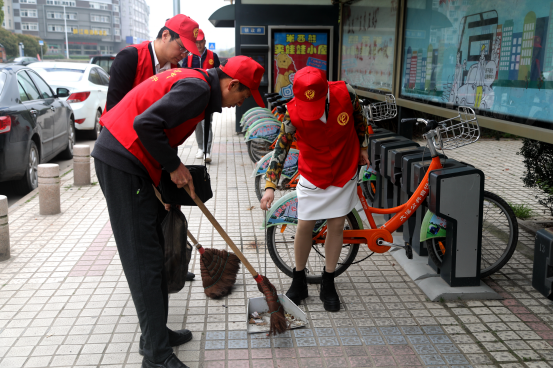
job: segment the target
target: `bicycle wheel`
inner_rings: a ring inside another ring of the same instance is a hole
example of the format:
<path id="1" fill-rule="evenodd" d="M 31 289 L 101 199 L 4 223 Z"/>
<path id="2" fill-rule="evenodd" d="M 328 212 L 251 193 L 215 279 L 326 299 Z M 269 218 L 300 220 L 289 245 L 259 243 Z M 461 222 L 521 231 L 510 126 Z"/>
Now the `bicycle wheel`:
<path id="1" fill-rule="evenodd" d="M 274 199 L 273 203 L 274 203 L 293 189 L 294 188 L 286 188 L 286 185 L 289 180 L 285 178 L 281 182 L 279 186 L 274 191 Z M 258 199 L 260 201 L 265 191 L 265 182 L 264 175 L 260 175 L 255 178 L 255 192 Z"/>
<path id="2" fill-rule="evenodd" d="M 293 269 L 295 265 L 294 250 L 294 240 L 297 226 L 288 224 L 282 232 L 282 226 L 275 227 L 271 227 L 267 230 L 268 248 L 270 256 L 280 270 L 291 278 L 293 275 Z M 307 283 L 317 284 L 321 283 L 323 268 L 325 265 L 325 253 L 324 244 L 314 244 L 309 256 L 306 267 L 308 271 L 307 278 Z M 335 274 L 337 276 L 341 274 L 352 264 L 358 252 L 359 248 L 359 244 L 343 244 Z M 346 217 L 344 229 L 361 229 L 354 215 L 350 212 Z"/>
<path id="3" fill-rule="evenodd" d="M 510 259 L 515 251 L 518 240 L 518 223 L 511 207 L 500 196 L 484 190 L 484 197 L 482 227 L 481 271 L 480 271 L 482 279 L 495 273 L 501 269 Z M 441 267 L 442 262 L 445 252 L 446 238 L 436 238 L 431 240 L 428 249 L 430 257 L 437 266 Z"/>
<path id="4" fill-rule="evenodd" d="M 373 205 L 376 193 L 376 181 L 372 180 L 370 181 L 362 182 L 361 185 L 363 195 L 367 201 L 370 206 L 372 206 Z"/>
<path id="5" fill-rule="evenodd" d="M 271 144 L 263 140 L 257 140 L 255 139 L 247 142 L 248 153 L 251 160 L 256 163 L 265 155 L 273 149 L 270 148 Z"/>

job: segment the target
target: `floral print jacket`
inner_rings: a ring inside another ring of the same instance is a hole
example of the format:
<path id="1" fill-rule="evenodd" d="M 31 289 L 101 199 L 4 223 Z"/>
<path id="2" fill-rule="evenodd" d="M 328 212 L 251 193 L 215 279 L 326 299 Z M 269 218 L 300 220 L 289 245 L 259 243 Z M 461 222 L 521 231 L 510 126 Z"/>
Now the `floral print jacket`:
<path id="1" fill-rule="evenodd" d="M 283 121 L 272 158 L 265 176 L 266 183 L 265 188 L 276 188 L 288 153 L 294 139 L 296 129 L 293 125 L 287 112 Z M 363 109 L 353 88 L 346 83 L 354 110 L 353 115 L 355 128 L 362 148 L 368 148 L 367 121 L 363 113 Z"/>

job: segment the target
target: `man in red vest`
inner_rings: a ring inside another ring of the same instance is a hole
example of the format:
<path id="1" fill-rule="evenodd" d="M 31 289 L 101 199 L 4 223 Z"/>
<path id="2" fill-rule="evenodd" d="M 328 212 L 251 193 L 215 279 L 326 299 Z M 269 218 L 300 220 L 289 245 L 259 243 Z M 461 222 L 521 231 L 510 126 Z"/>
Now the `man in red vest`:
<path id="1" fill-rule="evenodd" d="M 111 109 L 125 97 L 130 90 L 148 78 L 169 69 L 178 67 L 178 63 L 189 53 L 199 55 L 196 45 L 196 37 L 199 31 L 199 25 L 188 16 L 180 14 L 167 20 L 164 27 L 158 33 L 157 38 L 153 41 L 146 41 L 140 44 L 128 46 L 118 53 L 110 70 L 111 74 L 106 103 L 105 113 Z M 166 214 L 165 209 L 160 204 L 159 216 L 160 225 Z M 196 276 L 189 271 L 185 280 L 190 281 Z M 193 337 L 187 333 L 187 337 Z"/>
<path id="2" fill-rule="evenodd" d="M 148 78 L 169 69 L 178 67 L 178 63 L 189 53 L 200 55 L 196 45 L 196 38 L 199 32 L 199 25 L 187 15 L 179 14 L 167 20 L 164 27 L 160 29 L 156 39 L 152 41 L 146 41 L 140 44 L 128 46 L 118 53 L 110 70 L 110 80 L 106 103 L 106 112 L 113 108 L 133 88 Z"/>
<path id="3" fill-rule="evenodd" d="M 187 59 L 187 68 L 200 68 L 206 70 L 212 68 L 220 67 L 220 62 L 217 54 L 206 48 L 206 41 L 204 33 L 200 28 L 196 41 L 196 45 L 200 56 L 194 55 L 189 55 Z M 205 154 L 205 159 L 206 163 L 210 163 L 212 160 L 210 151 L 212 146 L 212 139 L 213 135 L 212 130 L 212 124 L 211 119 L 208 125 L 210 131 L 204 133 L 205 121 L 204 119 L 197 127 L 195 133 L 198 149 L 196 156 L 197 159 L 201 159 Z"/>
<path id="4" fill-rule="evenodd" d="M 322 280 L 320 297 L 326 311 L 340 311 L 340 301 L 334 285 L 334 272 L 342 249 L 343 237 L 342 233 L 347 213 L 351 212 L 357 201 L 357 173 L 358 163 L 369 164 L 368 157 L 367 123 L 354 90 L 343 81 L 327 82 L 325 72 L 312 67 L 305 67 L 296 73 L 293 85 L 294 98 L 286 105 L 288 112 L 284 119 L 274 154 L 266 174 L 266 189 L 261 202 L 261 208 L 265 210 L 272 204 L 276 187 L 295 133 L 299 150 L 299 172 L 301 176 L 296 188 L 298 201 L 298 225 L 294 241 L 295 264 L 292 284 L 286 295 L 297 304 L 308 296 L 305 268 L 312 245 L 312 233 L 318 219 L 327 219 L 327 235 L 325 247 L 325 266 L 322 272 Z"/>
<path id="5" fill-rule="evenodd" d="M 184 335 L 167 329 L 168 305 L 167 285 L 164 273 L 164 256 L 158 220 L 158 201 L 152 185 L 159 186 L 162 170 L 169 172 L 172 181 L 180 188 L 188 184 L 195 198 L 192 177 L 179 158 L 177 149 L 194 131 L 198 122 L 213 112 L 221 112 L 223 107 L 241 106 L 245 99 L 252 95 L 259 105 L 264 106 L 258 89 L 265 69 L 249 57 L 238 56 L 230 59 L 224 67 L 211 69 L 207 73 L 191 69 L 171 69 L 151 77 L 133 89 L 114 107 L 101 117 L 104 127 L 95 145 L 92 155 L 95 159 L 95 168 L 100 185 L 106 199 L 110 220 L 120 257 L 137 313 L 144 341 L 141 351 L 144 356 L 142 367 L 186 367 L 173 353 L 172 347 L 183 343 Z"/>

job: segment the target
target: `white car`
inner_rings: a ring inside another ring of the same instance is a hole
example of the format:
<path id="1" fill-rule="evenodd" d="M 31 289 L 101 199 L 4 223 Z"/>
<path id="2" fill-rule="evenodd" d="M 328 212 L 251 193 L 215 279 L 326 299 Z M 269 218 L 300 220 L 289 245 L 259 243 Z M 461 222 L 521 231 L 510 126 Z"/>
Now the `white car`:
<path id="1" fill-rule="evenodd" d="M 54 91 L 59 87 L 65 88 L 70 91 L 69 97 L 61 98 L 69 103 L 74 113 L 76 130 L 79 130 L 89 138 L 94 140 L 97 138 L 101 128 L 99 121 L 101 115 L 105 108 L 109 81 L 109 76 L 102 68 L 94 64 L 63 62 L 39 62 L 27 66 L 36 71 L 44 78 Z"/>

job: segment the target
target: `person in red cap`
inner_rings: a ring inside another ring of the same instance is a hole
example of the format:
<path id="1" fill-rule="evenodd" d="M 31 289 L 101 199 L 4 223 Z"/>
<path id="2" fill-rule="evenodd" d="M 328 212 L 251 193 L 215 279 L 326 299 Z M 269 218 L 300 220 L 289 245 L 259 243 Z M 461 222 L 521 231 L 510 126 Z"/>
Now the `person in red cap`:
<path id="1" fill-rule="evenodd" d="M 357 199 L 357 172 L 358 164 L 369 164 L 368 151 L 367 122 L 353 88 L 342 81 L 334 82 L 327 82 L 325 72 L 312 67 L 305 67 L 296 73 L 293 84 L 294 98 L 286 105 L 287 113 L 283 122 L 277 144 L 266 174 L 266 190 L 260 202 L 262 210 L 268 210 L 274 199 L 274 190 L 277 184 L 295 133 L 299 150 L 299 167 L 300 179 L 296 188 L 298 201 L 298 224 L 294 241 L 295 264 L 292 284 L 286 294 L 296 304 L 308 297 L 308 292 L 305 268 L 312 245 L 312 232 L 318 219 L 327 219 L 327 235 L 325 247 L 325 266 L 322 272 L 322 282 L 320 296 L 326 311 L 340 311 L 340 301 L 334 285 L 334 272 L 341 252 L 343 240 L 342 232 L 346 216 L 355 206 Z"/>
<path id="2" fill-rule="evenodd" d="M 199 25 L 188 16 L 180 14 L 167 20 L 164 27 L 162 27 L 154 41 L 146 41 L 140 44 L 128 46 L 117 54 L 110 70 L 110 78 L 104 114 L 122 100 L 130 90 L 148 78 L 169 69 L 178 67 L 178 62 L 190 53 L 199 55 L 195 41 L 199 31 Z M 166 214 L 165 209 L 160 205 L 159 221 L 160 225 Z M 185 280 L 193 280 L 195 275 L 189 271 Z M 191 334 L 187 331 L 187 337 L 192 338 Z M 97 121 L 98 126 L 102 125 Z"/>
<path id="3" fill-rule="evenodd" d="M 98 179 L 106 200 L 111 224 L 124 272 L 128 282 L 142 332 L 139 353 L 144 355 L 142 367 L 186 367 L 173 353 L 172 348 L 191 338 L 191 333 L 170 331 L 167 327 L 168 307 L 168 296 L 164 270 L 163 238 L 158 219 L 160 201 L 156 197 L 153 187 L 159 185 L 163 171 L 169 173 L 170 179 L 180 188 L 188 185 L 194 198 L 194 187 L 190 173 L 180 160 L 177 149 L 194 131 L 198 122 L 214 112 L 221 112 L 223 107 L 241 106 L 245 99 L 252 95 L 260 106 L 264 106 L 258 89 L 265 69 L 249 57 L 239 56 L 229 59 L 224 67 L 211 69 L 206 72 L 192 69 L 172 69 L 152 76 L 134 88 L 114 107 L 101 117 L 104 127 L 96 143 L 92 154 Z"/>
<path id="4" fill-rule="evenodd" d="M 204 33 L 200 28 L 196 41 L 196 45 L 198 49 L 200 56 L 190 54 L 186 60 L 188 68 L 200 68 L 206 70 L 212 68 L 216 68 L 220 66 L 220 62 L 217 54 L 206 48 L 206 41 Z M 195 157 L 199 160 L 205 156 L 205 162 L 209 164 L 212 160 L 210 151 L 212 146 L 212 139 L 213 135 L 211 117 L 208 125 L 208 129 L 204 133 L 205 124 L 205 120 L 198 124 L 195 133 L 198 150 Z M 185 61 L 182 62 L 184 65 Z"/>
<path id="5" fill-rule="evenodd" d="M 128 46 L 117 54 L 110 70 L 110 79 L 105 110 L 108 111 L 116 105 L 133 88 L 148 78 L 169 69 L 178 67 L 178 63 L 190 53 L 200 55 L 196 45 L 196 38 L 199 32 L 199 24 L 186 15 L 180 14 L 167 20 L 164 27 L 162 27 L 154 41 L 145 41 L 139 44 Z"/>

